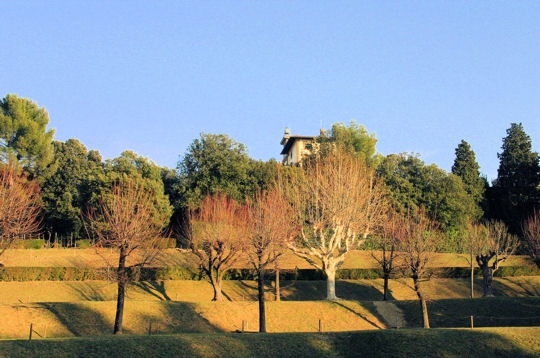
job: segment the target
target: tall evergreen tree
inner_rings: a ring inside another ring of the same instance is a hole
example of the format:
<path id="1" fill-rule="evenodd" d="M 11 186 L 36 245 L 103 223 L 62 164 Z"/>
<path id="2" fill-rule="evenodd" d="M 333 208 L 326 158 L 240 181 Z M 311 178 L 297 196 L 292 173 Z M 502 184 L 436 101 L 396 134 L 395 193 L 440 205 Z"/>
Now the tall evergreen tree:
<path id="1" fill-rule="evenodd" d="M 481 205 L 484 200 L 485 190 L 487 185 L 486 180 L 481 177 L 479 170 L 480 167 L 476 160 L 474 152 L 466 141 L 462 140 L 454 152 L 456 156 L 452 168 L 452 173 L 460 177 L 468 194 L 472 197 L 476 206 L 472 219 L 474 220 L 478 219 L 482 216 L 483 212 Z"/>
<path id="2" fill-rule="evenodd" d="M 490 194 L 492 205 L 492 214 L 495 218 L 504 220 L 509 227 L 514 232 L 519 232 L 523 220 L 527 218 L 532 211 L 534 207 L 538 205 L 538 187 L 540 183 L 540 161 L 538 152 L 532 152 L 532 143 L 530 138 L 524 130 L 522 124 L 512 123 L 510 127 L 506 132 L 507 136 L 503 139 L 502 152 L 497 154 L 500 161 L 497 180 L 494 184 L 494 189 Z"/>

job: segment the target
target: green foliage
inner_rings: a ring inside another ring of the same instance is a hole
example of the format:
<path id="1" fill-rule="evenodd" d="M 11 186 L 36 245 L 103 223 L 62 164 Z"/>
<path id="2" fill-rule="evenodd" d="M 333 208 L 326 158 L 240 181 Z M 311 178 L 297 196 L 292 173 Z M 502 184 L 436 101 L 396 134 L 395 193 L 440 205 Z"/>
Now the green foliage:
<path id="1" fill-rule="evenodd" d="M 95 268 L 93 267 L 20 267 L 0 267 L 0 281 L 17 281 L 21 282 L 28 281 L 73 281 L 100 280 L 104 281 L 113 280 L 116 274 L 115 269 L 108 269 L 104 267 Z M 132 281 L 180 280 L 200 280 L 201 277 L 198 271 L 183 267 L 137 267 L 128 269 L 128 275 Z M 233 279 L 245 279 L 237 276 Z"/>
<path id="2" fill-rule="evenodd" d="M 497 179 L 488 193 L 490 208 L 489 217 L 502 220 L 508 225 L 512 232 L 517 233 L 521 232 L 521 224 L 532 212 L 534 208 L 538 207 L 540 196 L 538 188 L 540 184 L 540 160 L 538 152 L 532 152 L 532 143 L 530 138 L 524 131 L 522 124 L 512 123 L 507 132 L 507 136 L 503 139 L 502 152 L 497 154 L 500 161 Z"/>
<path id="3" fill-rule="evenodd" d="M 54 130 L 45 130 L 49 120 L 47 111 L 28 99 L 19 97 L 15 95 L 9 94 L 0 101 L 0 147 L 3 152 L 3 156 L 13 156 L 33 173 L 38 172 L 50 161 L 52 153 L 51 143 L 54 135 Z"/>
<path id="4" fill-rule="evenodd" d="M 157 226 L 162 227 L 163 225 L 162 219 L 166 217 L 168 221 L 172 214 L 172 207 L 168 197 L 165 192 L 164 183 L 162 179 L 162 168 L 151 161 L 147 158 L 141 157 L 132 151 L 123 151 L 119 157 L 105 161 L 105 173 L 108 179 L 109 187 L 113 184 L 121 180 L 127 179 L 136 182 L 141 181 L 144 185 L 145 190 L 150 190 L 153 198 L 153 204 L 152 208 L 156 214 L 154 216 Z"/>
<path id="5" fill-rule="evenodd" d="M 452 167 L 452 173 L 457 176 L 460 177 L 463 182 L 465 190 L 473 199 L 476 206 L 471 220 L 479 220 L 483 214 L 483 212 L 480 206 L 485 199 L 484 195 L 487 185 L 486 180 L 481 177 L 479 170 L 480 167 L 476 160 L 474 152 L 466 141 L 462 140 L 455 151 L 456 158 Z"/>
<path id="6" fill-rule="evenodd" d="M 21 282 L 28 281 L 73 281 L 96 280 L 105 280 L 110 279 L 110 275 L 105 268 L 77 267 L 2 267 L 0 270 L 0 281 L 17 281 Z"/>
<path id="7" fill-rule="evenodd" d="M 88 151 L 82 143 L 76 139 L 70 139 L 65 142 L 53 141 L 54 154 L 53 159 L 40 177 L 44 216 L 44 224 L 47 231 L 57 233 L 61 235 L 73 235 L 77 238 L 84 236 L 81 212 L 90 204 L 95 203 L 100 194 L 104 190 L 107 181 L 99 153 L 95 151 Z"/>
<path id="8" fill-rule="evenodd" d="M 366 128 L 362 125 L 358 124 L 354 121 L 350 121 L 348 126 L 340 122 L 333 124 L 329 136 L 320 136 L 318 139 L 321 145 L 321 150 L 323 153 L 328 150 L 327 145 L 337 145 L 345 152 L 355 155 L 369 163 L 376 166 L 377 157 L 376 156 L 376 146 L 377 140 L 374 133 L 369 134 Z"/>
<path id="9" fill-rule="evenodd" d="M 467 224 L 469 218 L 475 215 L 476 206 L 470 195 L 468 195 L 460 178 L 439 168 L 435 164 L 427 165 L 417 156 L 408 154 L 390 154 L 382 160 L 377 170 L 378 174 L 383 178 L 390 192 L 390 197 L 394 205 L 399 211 L 414 210 L 423 206 L 430 218 L 439 222 L 443 231 L 459 230 Z"/>
<path id="10" fill-rule="evenodd" d="M 81 239 L 75 241 L 75 247 L 81 249 L 86 249 L 92 247 L 92 242 L 88 239 Z"/>
<path id="11" fill-rule="evenodd" d="M 10 247 L 10 248 L 15 249 L 40 249 L 44 248 L 46 244 L 45 240 L 41 239 L 34 238 L 30 239 L 15 239 Z"/>
<path id="12" fill-rule="evenodd" d="M 192 206 L 196 207 L 202 198 L 209 194 L 223 193 L 236 200 L 241 201 L 248 197 L 253 196 L 259 188 L 265 188 L 274 178 L 277 171 L 277 162 L 273 161 L 267 162 L 255 161 L 249 158 L 246 147 L 223 134 L 210 134 L 202 133 L 199 139 L 195 139 L 188 149 L 182 160 L 178 163 L 179 179 L 178 191 L 179 201 L 175 207 L 186 208 Z"/>

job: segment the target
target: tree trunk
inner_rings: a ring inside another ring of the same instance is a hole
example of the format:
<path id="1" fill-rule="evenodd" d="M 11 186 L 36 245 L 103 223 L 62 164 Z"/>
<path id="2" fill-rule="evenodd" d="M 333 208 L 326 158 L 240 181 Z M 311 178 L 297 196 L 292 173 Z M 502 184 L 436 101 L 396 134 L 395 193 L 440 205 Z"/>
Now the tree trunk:
<path id="1" fill-rule="evenodd" d="M 280 301 L 280 270 L 277 268 L 276 267 L 275 274 L 275 299 L 276 301 Z"/>
<path id="2" fill-rule="evenodd" d="M 213 289 L 214 295 L 212 301 L 219 301 L 219 302 L 223 301 L 222 286 L 222 278 L 223 274 L 217 273 L 214 278 L 211 275 L 210 279 Z"/>
<path id="3" fill-rule="evenodd" d="M 493 266 L 489 265 L 489 261 L 495 256 L 496 252 L 491 252 L 486 255 L 477 255 L 476 260 L 480 268 L 481 268 L 483 277 L 482 284 L 484 294 L 483 297 L 490 297 L 494 296 L 492 287 L 493 275 L 494 269 L 498 263 L 497 260 Z"/>
<path id="4" fill-rule="evenodd" d="M 418 297 L 420 301 L 421 308 L 423 321 L 423 327 L 426 328 L 430 328 L 429 317 L 427 303 L 424 296 L 423 296 L 419 280 L 417 277 L 413 277 L 414 287 Z"/>
<path id="5" fill-rule="evenodd" d="M 493 277 L 493 270 L 490 266 L 486 265 L 482 267 L 483 279 L 483 287 L 484 297 L 494 297 L 492 285 Z"/>
<path id="6" fill-rule="evenodd" d="M 259 269 L 257 283 L 258 281 L 258 292 L 259 314 L 259 332 L 264 333 L 266 332 L 266 322 L 265 307 L 264 284 L 265 280 L 264 279 L 264 270 L 260 270 Z"/>
<path id="7" fill-rule="evenodd" d="M 325 272 L 327 280 L 327 295 L 326 299 L 329 300 L 336 300 L 340 299 L 336 296 L 335 285 L 335 277 L 336 271 L 335 267 L 331 266 L 327 266 Z"/>
<path id="8" fill-rule="evenodd" d="M 125 297 L 125 292 L 127 281 L 126 262 L 126 258 L 125 249 L 121 247 L 120 251 L 119 260 L 117 271 L 117 303 L 115 321 L 114 325 L 113 334 L 122 334 L 122 326 L 123 316 Z"/>
<path id="9" fill-rule="evenodd" d="M 389 300 L 388 299 L 389 293 L 389 286 L 388 288 L 389 282 L 389 273 L 384 273 L 384 280 L 383 297 L 383 301 Z"/>
<path id="10" fill-rule="evenodd" d="M 472 251 L 470 257 L 471 267 L 470 265 L 471 270 L 470 287 L 471 292 L 470 295 L 471 299 L 475 298 L 474 297 L 474 264 Z"/>

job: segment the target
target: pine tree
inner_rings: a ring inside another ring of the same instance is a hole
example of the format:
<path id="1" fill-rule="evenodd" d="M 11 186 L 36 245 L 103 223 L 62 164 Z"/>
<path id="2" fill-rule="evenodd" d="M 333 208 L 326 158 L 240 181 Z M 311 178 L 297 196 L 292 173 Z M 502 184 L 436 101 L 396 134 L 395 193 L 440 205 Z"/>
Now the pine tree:
<path id="1" fill-rule="evenodd" d="M 54 135 L 54 130 L 46 130 L 49 120 L 47 111 L 28 99 L 19 97 L 15 95 L 8 94 L 4 99 L 0 100 L 0 154 L 4 157 L 13 157 L 18 161 L 32 174 L 38 173 L 42 169 L 49 163 L 53 156 L 52 139 Z"/>

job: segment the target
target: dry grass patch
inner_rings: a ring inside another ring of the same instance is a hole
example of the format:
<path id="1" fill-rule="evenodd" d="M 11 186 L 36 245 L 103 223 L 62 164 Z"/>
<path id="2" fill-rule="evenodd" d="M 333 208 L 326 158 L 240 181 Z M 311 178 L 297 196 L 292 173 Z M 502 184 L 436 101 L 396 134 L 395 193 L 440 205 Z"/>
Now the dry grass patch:
<path id="1" fill-rule="evenodd" d="M 177 302 L 133 301 L 127 300 L 125 308 L 123 330 L 127 334 L 145 334 L 149 332 L 162 334 L 227 332 L 252 331 L 258 331 L 258 309 L 257 302 L 208 302 L 197 303 Z M 99 336 L 111 334 L 115 310 L 115 301 L 89 302 L 70 303 L 66 302 L 0 305 L 0 311 L 4 324 L 0 326 L 0 338 L 24 338 L 28 336 L 31 323 L 37 337 Z M 267 302 L 267 328 L 269 332 L 315 332 L 319 330 L 319 321 L 324 332 L 374 329 L 385 328 L 384 324 L 380 321 L 371 305 L 348 301 L 331 302 L 325 301 L 312 301 L 308 302 Z"/>

